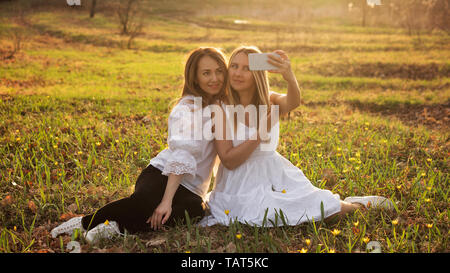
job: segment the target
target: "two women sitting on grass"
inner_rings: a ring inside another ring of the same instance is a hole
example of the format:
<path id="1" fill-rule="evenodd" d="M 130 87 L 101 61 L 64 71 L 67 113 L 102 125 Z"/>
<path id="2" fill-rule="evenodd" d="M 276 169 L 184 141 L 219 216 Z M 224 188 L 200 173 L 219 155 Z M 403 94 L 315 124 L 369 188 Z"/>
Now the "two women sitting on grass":
<path id="1" fill-rule="evenodd" d="M 278 114 L 285 115 L 300 105 L 300 90 L 287 55 L 279 49 L 269 56 L 268 62 L 277 69 L 268 72 L 281 74 L 288 86 L 286 94 L 280 94 L 269 90 L 267 71 L 252 71 L 249 67 L 248 53 L 262 53 L 255 47 L 240 47 L 233 51 L 227 65 L 225 56 L 218 48 L 204 47 L 191 51 L 185 66 L 184 85 L 181 96 L 169 115 L 168 126 L 168 148 L 160 152 L 139 175 L 132 195 L 110 203 L 90 214 L 82 217 L 75 217 L 56 227 L 50 232 L 53 237 L 63 234 L 71 234 L 76 229 L 81 229 L 89 243 L 126 232 L 133 233 L 160 229 L 164 225 L 172 226 L 185 219 L 185 212 L 192 218 L 202 219 L 199 224 L 204 226 L 218 224 L 228 225 L 232 219 L 248 224 L 262 226 L 264 222 L 295 225 L 308 221 L 314 221 L 345 214 L 360 208 L 373 207 L 393 208 L 392 202 L 386 198 L 377 196 L 349 197 L 342 201 L 337 194 L 313 186 L 300 169 L 276 152 L 279 134 Z M 249 105 L 257 109 L 254 116 L 245 111 L 239 120 L 229 109 L 248 109 Z M 220 163 L 213 190 L 208 194 L 212 172 L 218 156 Z M 276 221 L 276 217 L 282 217 L 283 221 Z"/>

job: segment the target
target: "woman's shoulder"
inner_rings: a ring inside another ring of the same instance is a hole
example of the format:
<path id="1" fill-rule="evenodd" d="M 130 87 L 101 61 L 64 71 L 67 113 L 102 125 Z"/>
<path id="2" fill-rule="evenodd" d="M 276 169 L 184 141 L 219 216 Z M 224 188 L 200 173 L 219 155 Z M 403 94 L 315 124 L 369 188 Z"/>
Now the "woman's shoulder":
<path id="1" fill-rule="evenodd" d="M 200 97 L 196 97 L 193 95 L 185 95 L 179 99 L 173 110 L 175 110 L 176 107 L 178 111 L 179 110 L 184 109 L 189 109 L 190 113 L 194 111 L 202 108 L 202 98 Z"/>
<path id="2" fill-rule="evenodd" d="M 189 105 L 193 105 L 195 102 L 195 98 L 197 98 L 193 95 L 185 95 L 180 98 L 179 99 L 177 105 L 182 105 L 184 104 Z"/>

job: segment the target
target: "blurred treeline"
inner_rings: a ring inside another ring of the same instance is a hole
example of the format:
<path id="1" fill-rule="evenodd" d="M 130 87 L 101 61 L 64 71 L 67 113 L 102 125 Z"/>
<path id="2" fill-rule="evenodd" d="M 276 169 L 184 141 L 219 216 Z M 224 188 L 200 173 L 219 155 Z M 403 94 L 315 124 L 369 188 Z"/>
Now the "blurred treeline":
<path id="1" fill-rule="evenodd" d="M 173 13 L 179 16 L 190 16 L 194 15 L 207 16 L 239 16 L 245 19 L 258 19 L 280 21 L 291 21 L 292 23 L 309 25 L 314 24 L 324 24 L 372 27 L 386 27 L 403 28 L 411 35 L 442 31 L 448 33 L 450 29 L 450 18 L 449 14 L 450 0 L 380 0 L 382 5 L 369 5 L 366 0 L 286 0 L 282 1 L 266 0 L 251 0 L 247 1 L 237 0 L 80 0 L 82 6 L 73 6 L 72 8 L 83 10 L 90 16 L 94 17 L 96 13 L 106 13 L 114 16 L 118 7 L 125 7 L 133 5 L 139 5 L 140 9 L 148 15 L 152 15 Z M 12 16 L 23 16 L 28 13 L 63 8 L 68 8 L 67 0 L 0 0 L 0 9 L 12 11 Z"/>

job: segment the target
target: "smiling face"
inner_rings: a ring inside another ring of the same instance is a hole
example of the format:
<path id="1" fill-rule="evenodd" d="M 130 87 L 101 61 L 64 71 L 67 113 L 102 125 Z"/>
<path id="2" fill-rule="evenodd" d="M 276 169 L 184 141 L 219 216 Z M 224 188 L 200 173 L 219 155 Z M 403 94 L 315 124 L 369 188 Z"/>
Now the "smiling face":
<path id="1" fill-rule="evenodd" d="M 196 76 L 196 81 L 199 87 L 209 96 L 213 96 L 218 94 L 222 89 L 224 82 L 225 74 L 224 68 L 219 65 L 216 60 L 208 56 L 204 56 L 199 60 L 198 64 Z"/>
<path id="2" fill-rule="evenodd" d="M 242 92 L 254 92 L 256 89 L 256 85 L 254 77 L 252 73 L 249 69 L 248 55 L 244 52 L 240 52 L 235 55 L 230 62 L 228 70 L 230 80 L 230 84 L 233 89 L 239 93 Z"/>

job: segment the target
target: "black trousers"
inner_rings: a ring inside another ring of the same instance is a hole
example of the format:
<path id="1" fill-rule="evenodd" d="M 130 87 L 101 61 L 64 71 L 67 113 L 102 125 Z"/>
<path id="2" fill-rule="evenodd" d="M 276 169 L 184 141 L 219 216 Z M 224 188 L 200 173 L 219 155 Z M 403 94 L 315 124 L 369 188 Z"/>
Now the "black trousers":
<path id="1" fill-rule="evenodd" d="M 143 170 L 136 181 L 135 190 L 131 196 L 109 203 L 95 212 L 82 218 L 82 224 L 84 229 L 89 230 L 106 221 L 116 221 L 121 232 L 126 231 L 131 233 L 151 231 L 150 224 L 146 223 L 147 219 L 152 216 L 154 210 L 160 203 L 163 197 L 167 183 L 168 176 L 162 175 L 160 170 L 150 165 Z M 175 193 L 172 204 L 172 212 L 166 224 L 172 226 L 177 222 L 183 222 L 185 219 L 185 210 L 189 215 L 190 219 L 199 218 L 205 216 L 205 206 L 201 197 L 186 189 L 184 186 L 180 185 Z"/>

